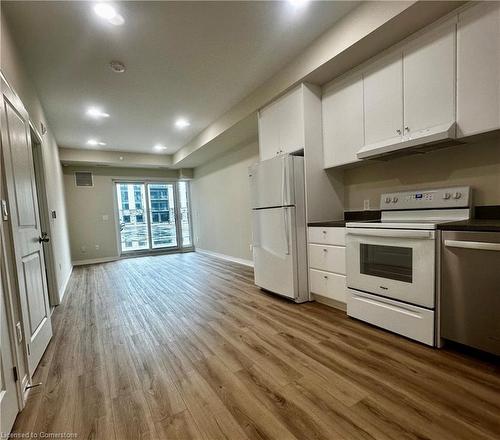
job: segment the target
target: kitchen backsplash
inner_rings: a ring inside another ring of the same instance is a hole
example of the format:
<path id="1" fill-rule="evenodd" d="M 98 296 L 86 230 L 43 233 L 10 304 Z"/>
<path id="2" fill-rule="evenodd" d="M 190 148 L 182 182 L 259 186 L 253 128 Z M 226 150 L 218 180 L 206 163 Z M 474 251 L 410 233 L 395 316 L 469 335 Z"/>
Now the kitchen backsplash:
<path id="1" fill-rule="evenodd" d="M 432 152 L 425 154 L 408 156 L 385 161 L 379 161 L 344 170 L 345 198 L 345 210 L 362 210 L 365 205 L 365 200 L 369 200 L 369 209 L 380 209 L 380 193 L 407 190 L 418 188 L 431 188 L 470 185 L 474 190 L 474 205 L 500 205 L 500 134 L 496 137 Z"/>

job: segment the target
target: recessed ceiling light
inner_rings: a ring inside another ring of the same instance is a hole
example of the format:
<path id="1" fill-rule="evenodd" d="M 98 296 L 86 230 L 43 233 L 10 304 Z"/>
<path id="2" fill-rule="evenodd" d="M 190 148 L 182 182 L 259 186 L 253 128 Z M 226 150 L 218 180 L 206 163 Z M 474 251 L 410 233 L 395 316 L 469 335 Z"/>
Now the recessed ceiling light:
<path id="1" fill-rule="evenodd" d="M 104 146 L 107 144 L 104 142 L 102 142 L 95 139 L 89 139 L 87 142 L 88 145 L 95 146 Z"/>
<path id="2" fill-rule="evenodd" d="M 159 151 L 164 151 L 168 148 L 161 144 L 157 144 L 153 146 L 154 150 Z"/>
<path id="3" fill-rule="evenodd" d="M 89 107 L 87 110 L 87 115 L 91 117 L 96 119 L 101 118 L 106 118 L 110 116 L 108 113 L 103 112 L 100 108 L 96 107 Z"/>
<path id="4" fill-rule="evenodd" d="M 184 118 L 180 118 L 176 120 L 175 125 L 177 128 L 182 129 L 187 127 L 190 126 L 190 122 L 186 119 Z"/>
<path id="5" fill-rule="evenodd" d="M 308 0 L 288 0 L 290 4 L 297 8 L 301 7 L 305 5 L 310 1 Z"/>
<path id="6" fill-rule="evenodd" d="M 97 16 L 105 20 L 109 23 L 115 25 L 121 25 L 124 23 L 124 19 L 116 10 L 111 4 L 107 3 L 97 3 L 93 9 Z"/>

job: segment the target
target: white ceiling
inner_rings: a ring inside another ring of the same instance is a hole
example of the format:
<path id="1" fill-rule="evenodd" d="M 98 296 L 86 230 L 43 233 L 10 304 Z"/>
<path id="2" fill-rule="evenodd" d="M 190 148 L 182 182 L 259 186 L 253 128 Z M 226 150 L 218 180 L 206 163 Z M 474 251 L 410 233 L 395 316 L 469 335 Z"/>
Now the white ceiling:
<path id="1" fill-rule="evenodd" d="M 222 114 L 297 56 L 315 39 L 356 6 L 359 2 L 310 2 L 298 7 L 287 1 L 209 2 L 113 2 L 125 20 L 124 26 L 114 26 L 100 20 L 92 10 L 93 2 L 1 1 L 12 31 L 33 79 L 59 145 L 74 148 L 96 148 L 85 145 L 88 138 L 96 138 L 108 144 L 100 149 L 150 153 L 154 144 L 161 143 L 168 147 L 166 154 L 172 154 Z M 111 116 L 101 121 L 92 120 L 84 114 L 89 105 L 98 105 Z M 128 70 L 122 74 L 113 73 L 109 67 L 110 60 L 121 60 Z M 175 120 L 182 116 L 191 120 L 191 127 L 179 131 L 174 125 Z"/>

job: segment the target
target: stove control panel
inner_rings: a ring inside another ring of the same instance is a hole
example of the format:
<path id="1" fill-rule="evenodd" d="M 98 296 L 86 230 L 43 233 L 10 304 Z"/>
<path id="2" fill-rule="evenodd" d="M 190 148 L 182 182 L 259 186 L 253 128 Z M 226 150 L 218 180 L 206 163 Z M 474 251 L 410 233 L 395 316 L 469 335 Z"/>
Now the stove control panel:
<path id="1" fill-rule="evenodd" d="M 380 204 L 382 210 L 401 210 L 454 208 L 468 208 L 471 204 L 471 191 L 470 187 L 454 187 L 450 188 L 444 188 L 390 193 L 382 194 Z"/>

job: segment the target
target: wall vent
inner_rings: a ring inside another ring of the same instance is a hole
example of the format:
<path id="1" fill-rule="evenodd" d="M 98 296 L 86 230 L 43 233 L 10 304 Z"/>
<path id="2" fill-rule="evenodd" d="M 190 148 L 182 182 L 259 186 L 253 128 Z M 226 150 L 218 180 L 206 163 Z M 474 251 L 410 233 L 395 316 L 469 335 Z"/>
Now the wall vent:
<path id="1" fill-rule="evenodd" d="M 79 171 L 75 172 L 75 183 L 77 187 L 93 187 L 93 176 L 91 172 L 83 171 Z"/>

